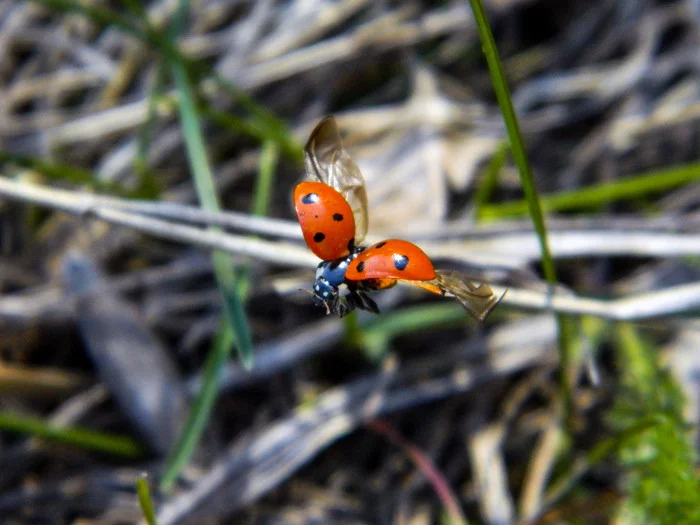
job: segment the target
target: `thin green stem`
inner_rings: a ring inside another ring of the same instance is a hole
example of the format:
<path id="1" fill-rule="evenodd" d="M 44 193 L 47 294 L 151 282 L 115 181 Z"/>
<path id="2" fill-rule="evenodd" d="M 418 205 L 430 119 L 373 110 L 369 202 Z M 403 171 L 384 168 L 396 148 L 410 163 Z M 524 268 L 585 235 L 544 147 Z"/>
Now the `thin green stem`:
<path id="1" fill-rule="evenodd" d="M 130 458 L 143 458 L 146 454 L 146 450 L 141 444 L 129 437 L 94 431 L 72 426 L 55 426 L 38 417 L 23 415 L 7 412 L 0 412 L 0 430 L 9 432 L 24 433 L 30 434 L 36 437 L 63 443 L 108 454 Z"/>
<path id="2" fill-rule="evenodd" d="M 233 334 L 231 330 L 222 329 L 218 331 L 214 344 L 207 357 L 202 376 L 202 386 L 192 407 L 184 430 L 175 448 L 167 459 L 165 471 L 161 479 L 160 488 L 163 492 L 168 492 L 173 486 L 180 472 L 188 462 L 198 442 L 202 432 L 208 421 L 214 402 L 217 398 L 220 373 L 227 360 L 228 350 L 233 343 Z"/>
<path id="3" fill-rule="evenodd" d="M 664 191 L 692 182 L 700 181 L 700 163 L 694 163 L 663 170 L 657 170 L 620 180 L 569 191 L 565 191 L 549 195 L 544 195 L 540 198 L 543 209 L 547 211 L 566 211 L 590 208 L 624 200 L 630 200 L 646 196 L 652 193 Z M 487 219 L 493 219 L 511 217 L 525 214 L 528 210 L 528 203 L 524 200 L 497 204 L 483 205 L 480 211 L 480 217 Z"/>
<path id="4" fill-rule="evenodd" d="M 550 250 L 545 222 L 532 171 L 526 153 L 518 120 L 512 102 L 504 71 L 483 5 L 481 0 L 469 0 L 475 17 L 482 44 L 497 98 L 507 130 L 514 159 L 519 172 L 531 219 L 533 222 L 540 246 L 543 273 L 547 281 L 553 286 L 558 282 L 554 262 Z M 557 314 L 558 330 L 558 342 L 560 350 L 560 377 L 566 413 L 571 414 L 573 406 L 572 394 L 573 386 L 569 372 L 572 361 L 572 350 L 570 346 L 568 322 L 564 315 Z"/>
<path id="5" fill-rule="evenodd" d="M 355 316 L 348 316 L 345 325 L 345 340 L 351 346 L 362 347 L 368 358 L 372 361 L 378 361 L 385 357 L 392 340 L 398 336 L 406 336 L 415 332 L 420 332 L 439 327 L 464 325 L 464 309 L 454 303 L 435 303 L 430 305 L 407 307 L 388 313 L 360 325 Z"/>
<path id="6" fill-rule="evenodd" d="M 95 189 L 118 195 L 127 195 L 129 192 L 120 185 L 101 181 L 92 172 L 78 168 L 63 164 L 48 162 L 35 157 L 15 154 L 0 150 L 0 163 L 7 163 L 38 172 L 51 179 L 68 181 L 77 184 L 83 184 Z"/>
<path id="7" fill-rule="evenodd" d="M 280 148 L 277 142 L 270 140 L 263 141 L 263 143 L 260 155 L 258 175 L 254 192 L 254 199 L 251 213 L 256 216 L 263 216 L 267 215 L 274 185 L 274 177 L 276 168 L 279 158 Z"/>
<path id="8" fill-rule="evenodd" d="M 138 140 L 137 151 L 134 162 L 135 170 L 139 177 L 141 189 L 151 194 L 150 196 L 155 198 L 160 192 L 158 181 L 154 175 L 148 164 L 148 146 L 150 139 L 157 117 L 156 113 L 158 101 L 164 94 L 164 87 L 167 75 L 167 68 L 164 62 L 160 61 L 158 65 L 152 87 L 149 94 L 146 120 L 142 126 L 138 135 Z"/>
<path id="9" fill-rule="evenodd" d="M 263 144 L 260 154 L 258 174 L 254 191 L 253 200 L 253 204 L 251 210 L 252 215 L 259 216 L 267 215 L 274 184 L 274 177 L 279 156 L 279 144 L 271 140 L 266 140 Z M 246 298 L 250 287 L 251 266 L 249 265 L 239 269 L 237 274 L 238 290 L 240 297 Z"/>
<path id="10" fill-rule="evenodd" d="M 251 335 L 242 301 L 238 293 L 234 267 L 229 254 L 216 250 L 212 254 L 214 272 L 223 300 L 225 321 L 208 356 L 201 390 L 192 408 L 183 433 L 167 461 L 166 470 L 161 481 L 161 489 L 166 491 L 171 488 L 180 471 L 189 460 L 206 425 L 218 392 L 220 372 L 230 355 L 231 349 L 235 342 L 243 366 L 251 369 L 253 360 Z M 186 66 L 175 54 L 168 58 L 172 74 L 179 96 L 179 111 L 187 151 L 196 190 L 202 207 L 209 211 L 220 211 L 219 203 L 194 100 L 194 95 Z M 180 14 L 177 18 L 177 24 L 183 24 L 184 17 L 182 13 L 188 6 L 186 0 L 181 0 Z M 170 32 L 170 37 L 174 38 L 176 33 Z"/>
<path id="11" fill-rule="evenodd" d="M 176 60 L 171 63 L 171 67 L 176 86 L 180 94 L 179 109 L 188 156 L 198 197 L 203 208 L 209 211 L 220 211 L 219 201 L 214 187 L 213 176 L 207 157 L 205 144 L 199 124 L 192 90 L 184 64 Z M 233 264 L 229 256 L 223 252 L 216 251 L 212 254 L 215 275 L 224 299 L 224 310 L 236 335 L 237 345 L 242 363 L 249 369 L 252 365 L 252 344 L 250 332 L 244 310 L 236 290 Z"/>
<path id="12" fill-rule="evenodd" d="M 148 525 L 157 525 L 156 517 L 152 500 L 151 498 L 147 480 L 143 476 L 137 480 L 137 492 L 140 506 L 145 519 Z"/>
<path id="13" fill-rule="evenodd" d="M 474 198 L 475 208 L 475 217 L 480 220 L 483 216 L 483 210 L 487 205 L 491 198 L 493 193 L 497 187 L 498 183 L 498 177 L 505 163 L 506 158 L 510 148 L 508 142 L 504 140 L 500 144 L 494 153 L 488 165 Z"/>

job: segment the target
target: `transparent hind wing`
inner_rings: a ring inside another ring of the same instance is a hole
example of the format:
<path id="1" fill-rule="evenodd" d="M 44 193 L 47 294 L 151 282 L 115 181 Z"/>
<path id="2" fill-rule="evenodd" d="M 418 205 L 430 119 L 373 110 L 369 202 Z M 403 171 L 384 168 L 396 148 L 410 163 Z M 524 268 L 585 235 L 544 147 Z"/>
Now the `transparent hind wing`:
<path id="1" fill-rule="evenodd" d="M 435 279 L 427 281 L 404 281 L 410 284 L 431 292 L 449 297 L 453 297 L 476 319 L 483 322 L 494 308 L 501 300 L 505 294 L 497 295 L 490 286 L 482 283 L 476 284 L 468 280 L 458 272 L 446 270 L 437 270 Z"/>
<path id="2" fill-rule="evenodd" d="M 452 271 L 437 271 L 435 280 L 434 281 L 437 287 L 444 291 L 445 295 L 452 296 L 457 299 L 464 308 L 477 319 L 483 322 L 489 314 L 501 300 L 506 292 L 500 295 L 496 294 L 491 287 L 483 283 L 477 284 L 471 282 L 458 272 Z"/>
<path id="3" fill-rule="evenodd" d="M 325 117 L 313 130 L 305 147 L 305 167 L 307 180 L 319 181 L 332 187 L 342 194 L 352 209 L 355 220 L 355 243 L 359 244 L 365 237 L 368 229 L 368 204 L 364 181 L 360 170 L 343 146 L 335 119 L 331 117 Z"/>

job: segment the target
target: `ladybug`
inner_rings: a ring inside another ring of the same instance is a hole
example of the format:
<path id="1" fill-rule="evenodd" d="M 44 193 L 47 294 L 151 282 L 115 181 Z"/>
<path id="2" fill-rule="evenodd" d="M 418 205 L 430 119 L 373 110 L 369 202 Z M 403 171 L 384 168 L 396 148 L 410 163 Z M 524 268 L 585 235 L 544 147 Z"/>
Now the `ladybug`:
<path id="1" fill-rule="evenodd" d="M 360 246 L 368 230 L 368 202 L 362 174 L 342 144 L 335 119 L 327 116 L 314 128 L 305 147 L 305 165 L 306 179 L 295 187 L 293 196 L 295 208 L 306 244 L 322 261 L 317 268 L 311 293 L 318 305 L 325 307 L 327 314 L 333 313 L 342 317 L 357 308 L 379 314 L 377 304 L 369 297 L 368 292 L 389 288 L 400 281 L 439 295 L 453 297 L 476 319 L 483 321 L 501 299 L 487 284 L 473 284 L 457 272 L 435 269 L 431 260 L 419 247 L 408 241 L 397 239 L 384 240 L 369 247 Z"/>

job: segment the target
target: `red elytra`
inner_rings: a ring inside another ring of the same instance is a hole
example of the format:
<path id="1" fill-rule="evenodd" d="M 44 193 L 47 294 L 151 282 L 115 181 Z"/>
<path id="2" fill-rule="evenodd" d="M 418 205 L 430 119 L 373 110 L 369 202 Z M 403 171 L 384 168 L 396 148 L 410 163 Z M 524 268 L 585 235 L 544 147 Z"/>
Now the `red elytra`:
<path id="1" fill-rule="evenodd" d="M 387 278 L 404 280 L 427 281 L 435 279 L 436 275 L 433 264 L 426 254 L 416 245 L 408 241 L 397 239 L 390 239 L 378 243 L 368 248 L 358 255 L 349 265 L 346 272 L 346 279 L 354 281 L 359 281 L 367 279 L 383 279 Z"/>
<path id="2" fill-rule="evenodd" d="M 355 235 L 355 223 L 352 211 L 348 203 L 339 192 L 327 185 L 320 182 L 300 182 L 294 190 L 294 203 L 305 241 L 310 250 L 324 261 L 334 260 L 350 253 Z"/>

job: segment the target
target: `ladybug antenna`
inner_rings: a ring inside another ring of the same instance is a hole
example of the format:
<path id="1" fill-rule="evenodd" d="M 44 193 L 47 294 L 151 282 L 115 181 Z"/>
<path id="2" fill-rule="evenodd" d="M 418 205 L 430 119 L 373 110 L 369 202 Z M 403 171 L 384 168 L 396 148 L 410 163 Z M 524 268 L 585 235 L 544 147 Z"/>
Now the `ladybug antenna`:
<path id="1" fill-rule="evenodd" d="M 297 291 L 306 293 L 314 297 L 315 297 L 315 295 L 313 291 L 308 289 L 302 288 L 298 288 Z"/>
<path id="2" fill-rule="evenodd" d="M 300 288 L 296 291 L 307 293 L 305 294 L 311 295 L 314 299 L 318 300 L 319 299 L 317 295 L 311 290 L 303 288 Z M 326 313 L 328 316 L 331 312 L 331 309 L 327 301 L 323 300 L 325 301 L 322 301 L 323 306 L 326 308 Z"/>

